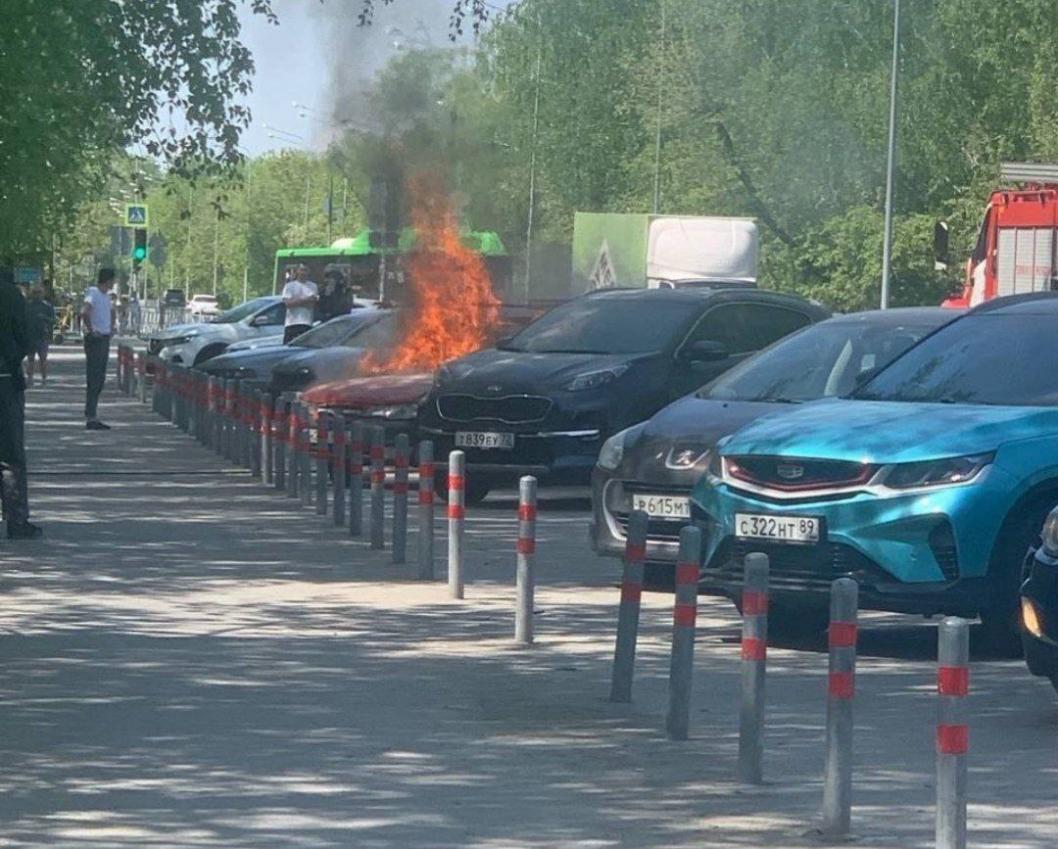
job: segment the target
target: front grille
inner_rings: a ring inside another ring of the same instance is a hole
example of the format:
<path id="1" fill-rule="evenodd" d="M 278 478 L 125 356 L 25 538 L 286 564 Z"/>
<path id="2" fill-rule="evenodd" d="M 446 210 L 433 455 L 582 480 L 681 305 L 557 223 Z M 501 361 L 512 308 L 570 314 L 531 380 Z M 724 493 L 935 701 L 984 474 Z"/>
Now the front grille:
<path id="1" fill-rule="evenodd" d="M 771 590 L 782 591 L 829 593 L 832 581 L 841 577 L 853 577 L 858 583 L 870 585 L 895 580 L 873 561 L 849 546 L 837 543 L 826 543 L 808 546 L 770 543 L 758 541 L 736 540 L 728 538 L 721 544 L 703 575 L 705 583 L 715 582 L 723 587 L 741 587 L 744 577 L 744 559 L 748 553 L 763 553 L 769 557 L 769 586 Z"/>
<path id="2" fill-rule="evenodd" d="M 771 456 L 739 455 L 725 458 L 728 472 L 735 479 L 759 486 L 792 492 L 837 487 L 848 487 L 866 483 L 874 474 L 877 468 L 871 465 L 857 462 Z"/>
<path id="3" fill-rule="evenodd" d="M 647 536 L 648 542 L 678 543 L 681 529 L 692 523 L 692 519 L 668 518 L 649 518 L 648 523 Z M 630 494 L 650 494 L 673 495 L 689 497 L 690 493 L 688 489 L 669 485 L 641 484 L 633 482 L 623 482 L 623 489 Z M 622 535 L 627 538 L 627 528 L 630 515 L 626 512 L 614 509 L 612 513 Z"/>
<path id="4" fill-rule="evenodd" d="M 496 421 L 512 424 L 536 422 L 544 419 L 551 410 L 552 400 L 543 396 L 513 395 L 495 398 L 484 398 L 468 395 L 441 395 L 437 400 L 437 411 L 443 419 L 456 422 L 471 422 L 479 420 Z"/>
<path id="5" fill-rule="evenodd" d="M 931 530 L 928 540 L 931 551 L 947 581 L 954 581 L 958 579 L 959 575 L 957 552 L 953 530 L 949 522 L 945 519 Z"/>

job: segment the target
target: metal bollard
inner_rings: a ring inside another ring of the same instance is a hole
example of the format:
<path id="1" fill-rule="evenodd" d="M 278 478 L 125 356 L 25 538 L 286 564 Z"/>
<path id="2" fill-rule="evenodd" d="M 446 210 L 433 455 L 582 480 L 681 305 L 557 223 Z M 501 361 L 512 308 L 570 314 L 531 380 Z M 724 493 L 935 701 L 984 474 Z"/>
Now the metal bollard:
<path id="1" fill-rule="evenodd" d="M 250 443 L 249 447 L 251 475 L 255 478 L 262 478 L 262 425 L 264 418 L 262 407 L 262 394 L 260 390 L 255 390 L 251 393 L 250 414 Z"/>
<path id="2" fill-rule="evenodd" d="M 610 702 L 627 703 L 631 701 L 631 696 L 646 552 L 646 542 L 649 518 L 645 512 L 636 510 L 630 514 L 626 531 L 626 541 L 612 676 Z"/>
<path id="3" fill-rule="evenodd" d="M 159 414 L 161 407 L 161 393 L 159 385 L 159 377 L 160 373 L 159 360 L 152 356 L 148 356 L 148 362 L 151 366 L 153 374 L 153 378 L 151 382 L 151 396 L 150 400 L 152 412 Z"/>
<path id="4" fill-rule="evenodd" d="M 301 451 L 299 455 L 298 480 L 298 486 L 301 506 L 307 507 L 312 504 L 314 495 L 312 486 L 314 449 L 310 434 L 311 422 L 309 406 L 303 402 L 299 402 L 301 429 Z"/>
<path id="5" fill-rule="evenodd" d="M 965 699 L 969 691 L 969 627 L 966 620 L 956 617 L 946 617 L 938 626 L 938 711 L 936 735 L 937 758 L 936 809 L 936 826 L 935 839 L 936 849 L 965 849 L 967 840 L 967 772 L 968 730 Z"/>
<path id="6" fill-rule="evenodd" d="M 137 378 L 137 385 L 139 401 L 144 404 L 147 402 L 147 380 L 146 357 L 143 353 L 139 353 L 136 360 Z"/>
<path id="7" fill-rule="evenodd" d="M 222 379 L 223 391 L 221 409 L 221 437 L 219 454 L 224 459 L 229 459 L 231 455 L 231 418 L 234 401 L 233 391 L 234 381 L 230 379 Z"/>
<path id="8" fill-rule="evenodd" d="M 419 578 L 423 580 L 434 580 L 434 507 L 435 495 L 434 490 L 435 474 L 433 442 L 427 440 L 419 442 L 418 453 L 418 501 L 419 505 L 418 536 L 418 552 Z"/>
<path id="9" fill-rule="evenodd" d="M 760 785 L 763 781 L 763 746 L 765 691 L 769 563 L 768 556 L 758 552 L 746 555 L 744 585 L 742 595 L 742 614 L 743 620 L 741 650 L 742 676 L 739 738 L 738 778 L 741 782 Z"/>
<path id="10" fill-rule="evenodd" d="M 259 416 L 260 428 L 259 449 L 261 482 L 266 485 L 273 483 L 273 442 L 274 438 L 273 429 L 273 415 L 274 403 L 271 394 L 261 391 L 259 398 Z"/>
<path id="11" fill-rule="evenodd" d="M 825 742 L 825 765 L 822 812 L 822 833 L 832 836 L 849 835 L 851 826 L 852 769 L 854 724 L 853 719 L 857 635 L 858 585 L 852 578 L 839 578 L 831 584 L 830 621 L 828 630 L 829 660 Z"/>
<path id="12" fill-rule="evenodd" d="M 332 454 L 330 447 L 330 426 L 331 416 L 328 411 L 317 411 L 317 436 L 315 456 L 315 503 L 317 515 L 326 516 L 328 511 L 327 492 L 329 480 L 329 470 Z"/>
<path id="13" fill-rule="evenodd" d="M 240 446 L 239 465 L 253 472 L 253 450 L 256 439 L 256 430 L 255 421 L 257 404 L 254 391 L 245 381 L 242 385 L 241 402 L 241 411 L 242 437 Z"/>
<path id="14" fill-rule="evenodd" d="M 535 589 L 535 563 L 537 499 L 537 479 L 532 476 L 524 476 L 520 479 L 519 492 L 517 553 L 516 570 L 516 600 L 515 643 L 524 646 L 531 646 L 534 641 L 533 616 Z"/>
<path id="15" fill-rule="evenodd" d="M 333 486 L 334 490 L 333 501 L 333 521 L 336 526 L 344 526 L 346 519 L 346 482 L 347 458 L 347 425 L 344 415 L 335 412 L 332 422 L 334 452 L 332 463 Z"/>
<path id="16" fill-rule="evenodd" d="M 219 451 L 220 439 L 219 433 L 220 425 L 221 380 L 211 375 L 208 379 L 207 393 L 208 415 L 209 420 L 208 425 L 207 444 L 213 451 Z"/>
<path id="17" fill-rule="evenodd" d="M 448 584 L 450 597 L 457 599 L 464 599 L 463 548 L 465 513 L 465 453 L 457 450 L 450 453 L 447 497 L 448 535 Z"/>
<path id="18" fill-rule="evenodd" d="M 381 427 L 369 427 L 370 482 L 370 547 L 377 550 L 384 549 L 384 506 L 385 484 L 384 451 L 384 436 Z"/>
<path id="19" fill-rule="evenodd" d="M 233 406 L 231 412 L 231 451 L 228 459 L 235 465 L 241 465 L 244 439 L 243 396 L 241 380 L 237 378 L 233 382 Z"/>
<path id="20" fill-rule="evenodd" d="M 298 498 L 299 455 L 301 448 L 300 406 L 293 395 L 289 401 L 287 454 L 287 472 L 285 477 L 287 498 Z"/>
<path id="21" fill-rule="evenodd" d="M 392 561 L 395 565 L 406 563 L 407 518 L 408 514 L 409 440 L 407 434 L 398 434 L 395 439 L 394 458 L 395 473 L 393 491 L 393 528 Z"/>
<path id="22" fill-rule="evenodd" d="M 277 490 L 286 490 L 286 471 L 289 430 L 289 400 L 287 394 L 281 394 L 275 400 L 273 423 L 273 432 L 274 454 L 272 479 L 274 486 Z"/>
<path id="23" fill-rule="evenodd" d="M 672 644 L 671 649 L 669 687 L 669 704 L 665 728 L 671 740 L 684 740 L 688 739 L 697 607 L 698 584 L 700 572 L 701 530 L 693 526 L 685 526 L 680 531 L 678 560 L 675 570 L 675 583 Z"/>
<path id="24" fill-rule="evenodd" d="M 363 526 L 363 491 L 364 455 L 364 429 L 362 423 L 358 421 L 352 421 L 348 451 L 348 475 L 349 483 L 347 496 L 349 503 L 349 536 L 354 537 L 362 536 Z"/>

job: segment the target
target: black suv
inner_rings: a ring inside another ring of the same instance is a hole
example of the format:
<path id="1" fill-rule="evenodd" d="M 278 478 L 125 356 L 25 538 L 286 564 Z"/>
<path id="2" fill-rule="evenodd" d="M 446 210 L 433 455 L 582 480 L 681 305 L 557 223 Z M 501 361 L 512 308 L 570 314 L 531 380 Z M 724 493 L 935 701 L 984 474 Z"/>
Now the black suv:
<path id="1" fill-rule="evenodd" d="M 801 298 L 756 288 L 600 290 L 558 306 L 497 347 L 480 351 L 446 364 L 438 371 L 434 388 L 418 412 L 421 436 L 433 439 L 439 458 L 456 448 L 465 450 L 468 470 L 467 501 L 481 500 L 494 485 L 511 483 L 521 474 L 534 474 L 545 484 L 587 484 L 601 444 L 612 434 L 646 418 L 671 401 L 694 390 L 777 339 L 830 315 L 823 307 Z"/>

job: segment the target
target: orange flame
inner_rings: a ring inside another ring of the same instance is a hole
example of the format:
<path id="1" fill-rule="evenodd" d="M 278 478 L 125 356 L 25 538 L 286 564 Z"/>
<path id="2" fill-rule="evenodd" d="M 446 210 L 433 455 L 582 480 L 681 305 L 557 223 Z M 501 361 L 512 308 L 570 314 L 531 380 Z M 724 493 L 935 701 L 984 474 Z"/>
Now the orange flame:
<path id="1" fill-rule="evenodd" d="M 498 325 L 500 302 L 493 292 L 489 275 L 481 256 L 462 244 L 456 218 L 440 179 L 420 172 L 410 179 L 407 186 L 411 223 L 417 234 L 417 249 L 405 259 L 407 290 L 400 316 L 396 347 L 387 354 L 368 356 L 362 366 L 362 373 L 413 371 L 431 371 L 443 363 L 485 347 L 492 338 Z"/>

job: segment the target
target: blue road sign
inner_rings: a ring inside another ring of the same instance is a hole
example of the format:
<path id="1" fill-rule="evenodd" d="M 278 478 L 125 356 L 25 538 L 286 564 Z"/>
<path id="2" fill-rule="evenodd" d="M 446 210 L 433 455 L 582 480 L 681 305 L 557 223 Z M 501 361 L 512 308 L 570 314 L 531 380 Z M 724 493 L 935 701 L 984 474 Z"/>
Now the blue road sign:
<path id="1" fill-rule="evenodd" d="M 149 219 L 147 204 L 126 204 L 125 209 L 125 226 L 130 227 L 147 228 Z"/>

